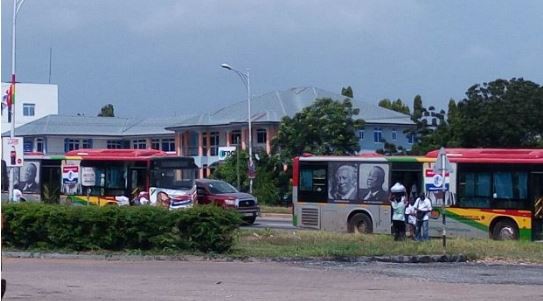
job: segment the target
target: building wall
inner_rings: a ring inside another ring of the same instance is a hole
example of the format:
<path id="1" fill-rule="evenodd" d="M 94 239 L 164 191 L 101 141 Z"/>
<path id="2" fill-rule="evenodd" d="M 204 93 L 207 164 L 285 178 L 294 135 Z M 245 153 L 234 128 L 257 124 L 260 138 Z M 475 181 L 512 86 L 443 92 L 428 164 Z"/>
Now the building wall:
<path id="1" fill-rule="evenodd" d="M 15 127 L 18 127 L 22 125 L 46 116 L 50 114 L 58 114 L 58 86 L 49 84 L 40 84 L 16 83 L 15 104 Z M 4 132 L 11 129 L 11 123 L 8 123 L 8 111 L 6 107 L 2 112 L 2 131 Z M 24 116 L 23 111 L 25 104 L 34 105 L 34 116 Z M 10 85 L 9 83 L 1 83 L 2 98 L 5 95 Z"/>
<path id="2" fill-rule="evenodd" d="M 406 150 L 411 150 L 413 143 L 404 131 L 411 128 L 410 126 L 394 125 L 387 125 L 367 124 L 364 129 L 358 131 L 357 133 L 361 149 L 361 152 L 375 151 L 384 147 L 384 141 L 397 145 L 395 147 L 402 146 Z M 381 132 L 381 141 L 376 141 L 378 136 L 377 132 Z M 396 133 L 394 139 L 394 132 Z"/>

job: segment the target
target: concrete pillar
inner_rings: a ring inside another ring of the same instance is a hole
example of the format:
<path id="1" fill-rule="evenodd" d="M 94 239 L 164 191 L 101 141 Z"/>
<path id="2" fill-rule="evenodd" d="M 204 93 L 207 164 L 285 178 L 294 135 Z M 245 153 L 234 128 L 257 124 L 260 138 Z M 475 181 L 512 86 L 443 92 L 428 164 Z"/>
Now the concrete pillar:
<path id="1" fill-rule="evenodd" d="M 247 145 L 246 141 L 247 137 L 248 129 L 242 128 L 241 131 L 241 149 L 244 150 L 246 149 Z"/>
<path id="2" fill-rule="evenodd" d="M 230 130 L 226 130 L 226 146 L 230 146 L 231 144 L 231 132 Z"/>
<path id="3" fill-rule="evenodd" d="M 273 131 L 274 130 L 270 127 L 266 127 L 266 153 L 269 154 L 271 153 L 271 138 Z"/>
<path id="4" fill-rule="evenodd" d="M 183 138 L 184 132 L 177 132 L 176 130 L 175 135 L 176 154 L 179 156 L 184 156 L 184 152 L 183 149 L 184 143 Z"/>
<path id="5" fill-rule="evenodd" d="M 198 156 L 203 156 L 203 144 L 202 146 L 203 137 L 202 130 L 199 130 L 198 133 Z"/>

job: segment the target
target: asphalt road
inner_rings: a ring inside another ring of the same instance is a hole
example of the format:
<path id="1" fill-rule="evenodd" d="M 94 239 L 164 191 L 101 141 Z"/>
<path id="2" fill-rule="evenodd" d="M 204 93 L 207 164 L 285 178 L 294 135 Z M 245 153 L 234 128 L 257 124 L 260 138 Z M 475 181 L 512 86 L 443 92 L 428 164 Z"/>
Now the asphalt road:
<path id="1" fill-rule="evenodd" d="M 543 300 L 543 266 L 523 265 L 493 265 L 464 263 L 446 264 L 386 264 L 382 263 L 340 264 L 333 262 L 291 262 L 285 263 L 263 262 L 159 261 L 116 261 L 60 259 L 28 259 L 4 258 L 2 277 L 9 281 L 5 300 L 295 300 L 299 301 L 312 300 L 428 300 Z"/>
<path id="2" fill-rule="evenodd" d="M 254 224 L 250 226 L 245 226 L 241 228 L 260 228 L 281 229 L 297 229 L 292 224 L 292 215 L 282 215 L 276 214 L 278 215 L 268 214 L 270 215 L 265 214 L 265 215 L 257 217 L 257 218 Z"/>

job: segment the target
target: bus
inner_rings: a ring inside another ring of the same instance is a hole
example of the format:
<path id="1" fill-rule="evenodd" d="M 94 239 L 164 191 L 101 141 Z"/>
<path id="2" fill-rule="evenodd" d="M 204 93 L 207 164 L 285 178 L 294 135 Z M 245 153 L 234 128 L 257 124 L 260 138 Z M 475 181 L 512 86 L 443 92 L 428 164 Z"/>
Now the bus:
<path id="1" fill-rule="evenodd" d="M 433 203 L 440 206 L 445 199 L 447 225 L 447 233 L 464 236 L 475 237 L 488 237 L 499 240 L 507 239 L 534 240 L 543 240 L 543 149 L 479 149 L 446 149 L 447 157 L 451 163 L 452 173 L 445 176 L 445 183 L 449 188 L 450 193 L 441 196 L 437 193 L 429 193 Z M 423 165 L 426 190 L 433 190 L 433 163 L 429 162 Z M 430 222 L 432 234 L 437 235 L 440 231 L 437 219 Z M 435 159 L 439 151 L 431 151 L 425 157 Z"/>
<path id="2" fill-rule="evenodd" d="M 196 187 L 195 180 L 197 168 L 192 157 L 184 157 L 174 156 L 158 150 L 146 149 L 80 149 L 67 152 L 61 163 L 61 197 L 66 203 L 80 205 L 96 205 L 100 206 L 113 205 L 128 205 L 131 199 L 143 192 L 151 204 L 165 206 L 172 209 L 192 207 L 196 201 Z"/>
<path id="3" fill-rule="evenodd" d="M 542 238 L 543 210 L 543 150 L 525 149 L 446 149 L 453 170 L 445 175 L 444 184 L 449 190 L 445 194 L 435 183 L 434 164 L 438 151 L 433 151 L 424 156 L 382 156 L 378 154 L 353 156 L 308 156 L 295 157 L 293 165 L 293 224 L 298 227 L 332 231 L 374 233 L 391 233 L 391 212 L 388 189 L 396 182 L 402 183 L 406 188 L 409 197 L 413 198 L 423 191 L 430 198 L 434 207 L 430 221 L 430 232 L 434 237 L 442 234 L 442 213 L 447 217 L 447 233 L 452 236 L 479 237 L 489 237 L 495 239 L 512 239 L 537 240 Z"/>

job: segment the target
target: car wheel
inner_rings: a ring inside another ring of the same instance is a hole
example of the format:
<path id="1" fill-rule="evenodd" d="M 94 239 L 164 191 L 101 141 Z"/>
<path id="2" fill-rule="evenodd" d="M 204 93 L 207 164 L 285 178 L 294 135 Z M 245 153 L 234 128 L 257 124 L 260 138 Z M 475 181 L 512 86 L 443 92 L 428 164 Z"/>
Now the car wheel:
<path id="1" fill-rule="evenodd" d="M 512 222 L 508 220 L 501 220 L 503 221 L 498 221 L 495 225 L 493 229 L 493 239 L 498 240 L 518 240 L 518 228 L 515 223 Z"/>
<path id="2" fill-rule="evenodd" d="M 244 217 L 243 219 L 245 224 L 252 225 L 255 223 L 256 217 L 257 216 L 254 216 L 250 217 Z"/>
<path id="3" fill-rule="evenodd" d="M 354 215 L 353 215 L 349 221 L 348 224 L 348 232 L 353 233 L 373 233 L 373 225 L 371 219 L 367 214 L 362 213 L 358 213 Z"/>

